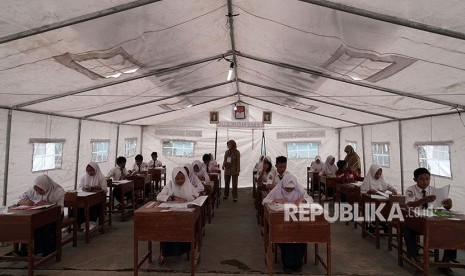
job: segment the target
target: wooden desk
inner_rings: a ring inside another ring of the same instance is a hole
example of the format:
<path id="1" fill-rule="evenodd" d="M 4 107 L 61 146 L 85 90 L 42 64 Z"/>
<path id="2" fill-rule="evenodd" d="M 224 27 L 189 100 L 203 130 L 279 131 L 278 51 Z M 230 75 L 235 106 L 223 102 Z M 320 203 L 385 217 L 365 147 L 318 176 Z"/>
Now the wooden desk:
<path id="1" fill-rule="evenodd" d="M 340 202 L 341 194 L 345 195 L 346 199 L 346 202 L 352 205 L 354 205 L 354 203 L 358 203 L 357 204 L 361 202 L 361 191 L 360 186 L 357 185 L 353 183 L 337 183 L 336 186 L 335 196 L 337 202 Z"/>
<path id="2" fill-rule="evenodd" d="M 134 193 L 134 182 L 131 180 L 125 180 L 114 182 L 110 180 L 106 182 L 109 188 L 110 196 L 109 202 L 110 200 L 109 213 L 109 227 L 112 223 L 112 213 L 121 213 L 121 221 L 124 221 L 126 215 L 131 213 L 134 209 L 134 207 L 130 210 L 125 208 L 125 194 L 131 193 L 133 195 Z M 115 210 L 115 203 L 113 193 L 114 193 L 113 189 L 118 189 L 121 191 L 119 200 L 120 204 L 120 208 Z M 131 197 L 131 205 L 135 206 L 134 200 L 134 196 Z"/>
<path id="3" fill-rule="evenodd" d="M 408 212 L 404 210 L 405 225 L 414 230 L 421 235 L 423 235 L 423 252 L 427 252 L 427 254 L 423 254 L 423 267 L 419 267 L 416 263 L 412 262 L 404 253 L 402 243 L 402 239 L 399 240 L 398 253 L 401 258 L 401 266 L 403 265 L 402 261 L 405 261 L 419 270 L 426 276 L 430 276 L 430 267 L 456 267 L 465 268 L 465 264 L 459 263 L 449 263 L 439 262 L 438 258 L 431 262 L 429 253 L 431 249 L 454 249 L 461 250 L 465 249 L 465 215 L 459 215 L 455 214 L 450 217 L 431 217 L 413 216 L 413 211 L 409 217 Z"/>
<path id="4" fill-rule="evenodd" d="M 329 201 L 329 197 L 333 196 L 336 188 L 337 179 L 336 177 L 328 176 L 319 176 L 319 183 L 318 187 L 319 193 L 319 203 L 321 204 L 323 200 L 322 199 L 322 195 L 323 193 L 326 197 L 327 198 L 323 201 Z"/>
<path id="5" fill-rule="evenodd" d="M 368 221 L 366 219 L 367 215 L 365 214 L 370 213 L 370 210 L 365 210 L 365 204 L 369 204 L 374 203 L 374 207 L 377 208 L 382 202 L 386 205 L 381 211 L 382 216 L 387 219 L 389 215 L 389 211 L 390 207 L 388 198 L 380 199 L 382 198 L 372 198 L 371 195 L 366 194 L 362 194 L 362 197 L 360 207 L 362 210 L 363 217 L 362 232 L 362 238 L 369 236 L 374 237 L 375 241 L 375 245 L 378 250 L 380 247 L 380 236 L 388 236 L 388 233 L 380 233 L 381 222 L 377 216 L 374 218 L 375 224 L 375 234 L 368 232 L 368 224 L 374 220 Z"/>
<path id="6" fill-rule="evenodd" d="M 79 191 L 78 194 L 77 204 L 78 208 L 83 208 L 85 213 L 85 233 L 86 243 L 90 243 L 90 235 L 97 231 L 103 233 L 105 232 L 104 227 L 104 211 L 106 200 L 106 195 L 104 191 L 92 192 L 85 192 Z M 99 221 L 99 225 L 89 232 L 89 207 L 100 204 Z"/>
<path id="7" fill-rule="evenodd" d="M 151 208 L 147 208 L 153 203 L 149 202 L 135 211 L 134 226 L 134 275 L 138 275 L 138 268 L 148 259 L 152 264 L 152 241 L 181 242 L 191 242 L 190 258 L 191 264 L 191 275 L 194 275 L 196 263 L 200 262 L 200 256 L 202 240 L 200 217 L 200 208 L 195 208 L 191 211 L 177 211 L 173 210 L 168 212 L 161 210 L 168 210 L 165 208 L 159 208 L 155 203 Z M 139 263 L 138 248 L 140 241 L 148 241 L 148 252 Z M 198 246 L 197 249 L 198 253 L 197 260 L 195 255 L 196 241 Z"/>
<path id="8" fill-rule="evenodd" d="M 148 170 L 148 173 L 151 174 L 151 178 L 154 183 L 158 185 L 158 191 L 161 191 L 162 187 L 161 186 L 162 181 L 163 181 L 163 185 L 166 186 L 166 167 L 164 166 L 162 167 L 158 167 L 151 169 Z"/>
<path id="9" fill-rule="evenodd" d="M 219 173 L 208 173 L 210 180 L 214 182 L 216 193 L 215 199 L 216 201 L 216 208 L 218 208 L 220 204 L 221 192 L 221 172 L 217 172 Z"/>
<path id="10" fill-rule="evenodd" d="M 212 181 L 210 181 L 208 182 L 203 183 L 205 193 L 208 197 L 206 206 L 207 208 L 208 223 L 211 224 L 211 220 L 214 215 L 214 201 L 213 197 L 216 197 L 215 192 L 216 194 L 214 182 Z"/>
<path id="11" fill-rule="evenodd" d="M 34 275 L 33 271 L 35 267 L 55 256 L 57 261 L 60 261 L 61 257 L 61 206 L 53 206 L 46 209 L 36 210 L 17 210 L 9 209 L 10 214 L 0 214 L 0 241 L 2 242 L 21 243 L 28 244 L 28 257 L 15 257 L 11 252 L 4 256 L 0 256 L 0 260 L 21 261 L 26 261 L 28 264 L 28 275 Z M 56 250 L 47 256 L 41 257 L 34 257 L 34 230 L 55 222 L 56 230 Z"/>
<path id="12" fill-rule="evenodd" d="M 313 197 L 317 189 L 319 191 L 318 187 L 320 186 L 319 176 L 319 172 L 314 172 L 310 171 L 310 167 L 307 167 L 307 193 Z"/>
<path id="13" fill-rule="evenodd" d="M 273 275 L 273 243 L 315 243 L 315 266 L 320 262 L 327 272 L 327 276 L 331 274 L 331 250 L 330 227 L 330 223 L 324 219 L 324 215 L 316 216 L 314 221 L 284 221 L 284 213 L 282 212 L 273 211 L 268 204 L 264 206 L 264 240 L 267 264 L 268 264 L 269 275 Z M 327 260 L 326 265 L 318 252 L 318 243 L 326 243 L 327 247 Z"/>

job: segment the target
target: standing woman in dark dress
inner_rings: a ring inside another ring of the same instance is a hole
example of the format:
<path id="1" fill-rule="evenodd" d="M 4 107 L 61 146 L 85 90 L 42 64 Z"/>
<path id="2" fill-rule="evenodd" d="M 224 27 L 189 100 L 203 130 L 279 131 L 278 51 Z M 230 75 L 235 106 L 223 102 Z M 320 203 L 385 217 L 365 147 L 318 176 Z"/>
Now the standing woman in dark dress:
<path id="1" fill-rule="evenodd" d="M 224 159 L 222 167 L 224 171 L 225 185 L 224 195 L 223 199 L 227 199 L 229 195 L 229 188 L 232 177 L 232 189 L 233 201 L 237 203 L 237 195 L 238 177 L 240 173 L 240 153 L 237 149 L 236 141 L 230 139 L 227 143 L 228 150 L 225 152 Z"/>

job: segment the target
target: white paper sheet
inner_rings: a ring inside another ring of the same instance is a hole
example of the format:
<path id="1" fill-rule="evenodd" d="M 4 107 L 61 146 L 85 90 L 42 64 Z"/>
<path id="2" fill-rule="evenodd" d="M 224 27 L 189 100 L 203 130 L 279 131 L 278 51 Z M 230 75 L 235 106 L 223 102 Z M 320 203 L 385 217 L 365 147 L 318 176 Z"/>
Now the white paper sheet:
<path id="1" fill-rule="evenodd" d="M 96 193 L 97 192 L 92 192 L 78 191 L 78 197 L 85 197 Z"/>
<path id="2" fill-rule="evenodd" d="M 450 185 L 446 185 L 445 187 L 439 188 L 434 189 L 434 193 L 432 193 L 436 196 L 436 200 L 432 203 L 434 207 L 438 207 L 442 206 L 442 201 L 448 198 L 449 197 Z"/>

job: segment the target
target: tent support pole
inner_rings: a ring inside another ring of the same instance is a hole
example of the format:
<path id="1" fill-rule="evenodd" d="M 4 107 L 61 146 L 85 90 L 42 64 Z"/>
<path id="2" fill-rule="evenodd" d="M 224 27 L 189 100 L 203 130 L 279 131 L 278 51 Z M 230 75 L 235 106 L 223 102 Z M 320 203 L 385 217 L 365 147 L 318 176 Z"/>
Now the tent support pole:
<path id="1" fill-rule="evenodd" d="M 400 162 L 400 168 L 401 186 L 401 190 L 402 196 L 404 193 L 404 178 L 403 171 L 404 173 L 403 160 L 403 151 L 402 128 L 402 122 L 400 119 L 398 122 L 399 144 Z"/>
<path id="2" fill-rule="evenodd" d="M 142 154 L 143 146 L 143 137 L 144 131 L 143 126 L 140 126 L 141 129 L 140 138 L 141 136 L 140 141 L 141 139 L 140 146 L 140 154 Z"/>
<path id="3" fill-rule="evenodd" d="M 7 130 L 6 138 L 5 153 L 5 158 L 4 175 L 3 196 L 2 206 L 6 206 L 8 182 L 9 161 L 9 153 L 10 149 L 11 133 L 12 113 L 12 110 L 10 109 L 8 113 Z"/>
<path id="4" fill-rule="evenodd" d="M 117 127 L 116 142 L 115 157 L 115 167 L 116 165 L 116 160 L 118 157 L 118 150 L 119 140 L 120 124 L 118 124 Z"/>
<path id="5" fill-rule="evenodd" d="M 79 168 L 79 164 L 80 148 L 81 133 L 82 123 L 82 119 L 80 119 L 78 124 L 78 128 L 77 147 L 76 152 L 75 171 L 75 176 L 74 187 L 75 191 L 77 189 L 77 185 Z"/>
<path id="6" fill-rule="evenodd" d="M 366 174 L 367 170 L 366 172 L 366 166 L 365 145 L 364 128 L 365 127 L 361 126 L 361 131 L 362 147 L 362 151 L 363 163 L 363 167 L 364 171 L 363 171 L 362 175 Z"/>
<path id="7" fill-rule="evenodd" d="M 341 155 L 340 157 L 341 153 L 341 129 L 339 128 L 337 129 L 338 139 L 338 160 L 341 160 Z"/>
<path id="8" fill-rule="evenodd" d="M 217 157 L 217 150 L 218 134 L 218 128 L 216 128 L 215 137 L 215 161 Z"/>

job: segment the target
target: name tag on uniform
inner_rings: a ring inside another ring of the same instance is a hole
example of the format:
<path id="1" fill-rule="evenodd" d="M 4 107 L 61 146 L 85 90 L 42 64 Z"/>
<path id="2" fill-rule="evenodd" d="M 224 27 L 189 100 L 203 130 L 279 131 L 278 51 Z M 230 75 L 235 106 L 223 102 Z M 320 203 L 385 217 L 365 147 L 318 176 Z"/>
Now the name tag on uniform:
<path id="1" fill-rule="evenodd" d="M 231 163 L 232 162 L 232 158 L 231 157 L 227 157 L 226 161 L 227 163 Z"/>

